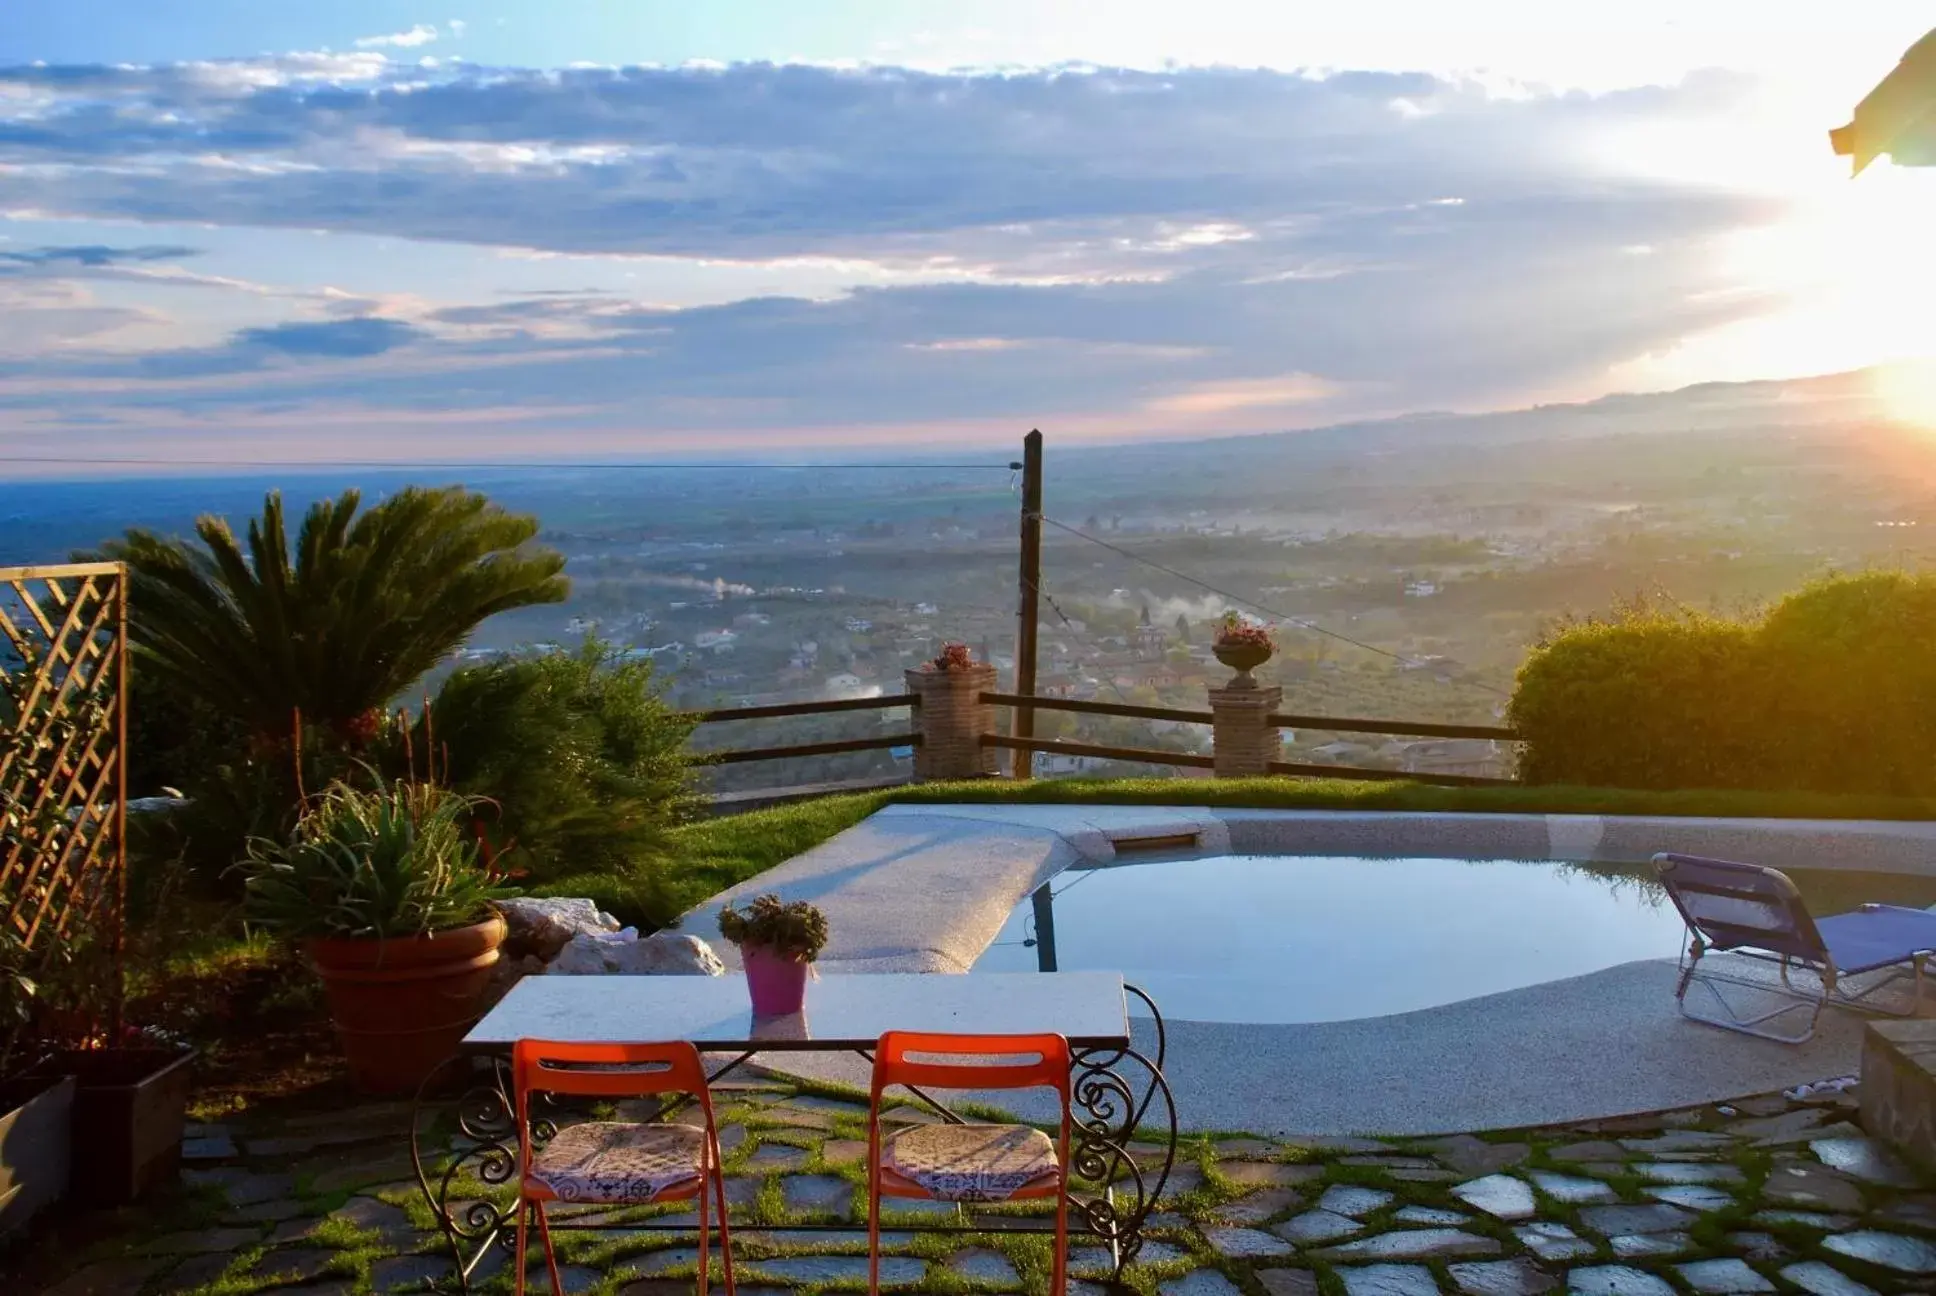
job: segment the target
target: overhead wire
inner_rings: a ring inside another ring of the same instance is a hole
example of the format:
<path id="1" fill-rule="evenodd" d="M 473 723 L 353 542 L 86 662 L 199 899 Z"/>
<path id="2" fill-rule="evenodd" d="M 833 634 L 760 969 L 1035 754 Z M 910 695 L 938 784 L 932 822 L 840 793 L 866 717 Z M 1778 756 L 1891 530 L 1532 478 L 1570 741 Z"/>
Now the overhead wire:
<path id="1" fill-rule="evenodd" d="M 1072 634 L 1082 634 L 1076 628 L 1073 622 L 1049 593 L 1041 587 L 1040 582 L 1028 582 L 1033 590 L 1046 602 Z M 1119 700 L 1126 705 L 1133 705 L 1132 701 L 1122 689 L 1113 676 L 1108 676 L 1106 681 Z M 1178 767 L 1170 763 L 1147 762 L 1171 771 L 1173 775 L 1178 773 Z"/>
<path id="2" fill-rule="evenodd" d="M 329 460 L 280 461 L 266 460 L 186 460 L 178 458 L 0 455 L 0 464 L 282 470 L 323 469 L 359 469 L 406 471 L 663 470 L 733 470 L 756 469 L 785 470 L 1012 470 L 1007 462 L 945 463 L 919 461 L 899 462 L 834 462 L 548 461 L 419 461 Z"/>

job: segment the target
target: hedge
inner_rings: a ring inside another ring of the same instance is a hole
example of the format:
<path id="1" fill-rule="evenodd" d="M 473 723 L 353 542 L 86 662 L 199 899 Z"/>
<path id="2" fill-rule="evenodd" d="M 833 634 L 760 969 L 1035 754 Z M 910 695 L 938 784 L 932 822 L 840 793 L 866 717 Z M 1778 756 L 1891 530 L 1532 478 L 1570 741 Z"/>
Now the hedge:
<path id="1" fill-rule="evenodd" d="M 1784 599 L 1761 617 L 1738 620 L 1642 607 L 1563 626 L 1536 646 L 1522 666 L 1507 719 L 1526 739 L 1519 772 L 1527 782 L 1655 789 L 1728 788 L 1915 796 L 1936 793 L 1936 578 L 1896 572 L 1821 580 Z"/>

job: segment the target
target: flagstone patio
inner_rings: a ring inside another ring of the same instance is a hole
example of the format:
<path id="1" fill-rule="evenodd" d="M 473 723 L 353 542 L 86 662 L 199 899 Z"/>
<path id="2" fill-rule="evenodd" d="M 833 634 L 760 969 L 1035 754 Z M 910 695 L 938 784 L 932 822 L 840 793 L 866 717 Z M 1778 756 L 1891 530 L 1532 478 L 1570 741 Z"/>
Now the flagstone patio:
<path id="1" fill-rule="evenodd" d="M 1128 1285 L 1147 1296 L 1426 1296 L 1522 1296 L 1558 1290 L 1613 1296 L 1794 1292 L 1828 1296 L 1936 1288 L 1936 1188 L 1856 1127 L 1854 1099 L 1846 1090 L 1807 1100 L 1773 1097 L 1538 1130 L 1418 1139 L 1205 1137 L 1192 1140 Z M 403 1105 L 383 1105 L 193 1127 L 186 1143 L 185 1192 L 115 1218 L 116 1231 L 77 1248 L 51 1282 L 30 1286 L 51 1296 L 249 1295 L 322 1296 L 418 1291 L 449 1273 L 449 1255 L 410 1176 Z M 747 1296 L 865 1289 L 864 1237 L 785 1227 L 853 1217 L 864 1149 L 864 1107 L 846 1094 L 805 1091 L 774 1076 L 722 1084 L 722 1121 L 736 1224 L 769 1226 L 734 1238 Z M 1000 1213 L 970 1219 L 988 1232 L 964 1236 L 891 1231 L 884 1280 L 896 1288 L 948 1294 L 1045 1290 L 1047 1240 L 1003 1231 Z M 688 1291 L 696 1257 L 690 1234 L 624 1231 L 558 1235 L 568 1291 L 651 1296 Z M 1107 1251 L 1079 1242 L 1072 1291 L 1099 1296 L 1108 1265 Z M 506 1257 L 493 1255 L 483 1290 L 509 1290 Z M 676 1211 L 600 1211 L 608 1223 Z M 906 1213 L 903 1224 L 954 1208 Z M 533 1291 L 548 1291 L 539 1262 Z"/>

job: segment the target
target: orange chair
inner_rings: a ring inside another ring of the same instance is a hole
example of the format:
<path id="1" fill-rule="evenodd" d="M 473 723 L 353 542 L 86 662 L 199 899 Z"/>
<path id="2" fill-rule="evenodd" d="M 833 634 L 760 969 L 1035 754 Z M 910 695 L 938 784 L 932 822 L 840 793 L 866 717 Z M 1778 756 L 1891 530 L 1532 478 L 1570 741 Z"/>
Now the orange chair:
<path id="1" fill-rule="evenodd" d="M 870 1097 L 868 1180 L 870 1296 L 878 1296 L 882 1196 L 960 1202 L 988 1202 L 1055 1197 L 1057 1202 L 1051 1296 L 1065 1296 L 1067 1275 L 1068 1198 L 1066 1193 L 1071 1139 L 1071 1062 L 1068 1044 L 1061 1035 L 966 1035 L 892 1031 L 880 1036 L 875 1056 Z M 883 1137 L 880 1122 L 882 1092 L 894 1084 L 923 1088 L 982 1090 L 1052 1088 L 1060 1103 L 1060 1132 L 1057 1140 L 1028 1125 L 927 1123 L 896 1129 Z M 970 1063 L 932 1059 L 989 1059 Z"/>
<path id="2" fill-rule="evenodd" d="M 546 1202 L 638 1205 L 696 1198 L 699 1236 L 697 1294 L 705 1296 L 709 1269 L 707 1188 L 715 1195 L 727 1296 L 736 1292 L 719 1141 L 707 1080 L 698 1052 L 690 1043 L 590 1044 L 521 1039 L 514 1044 L 513 1072 L 520 1139 L 519 1215 L 517 1224 L 515 1293 L 524 1296 L 529 1216 L 535 1213 L 555 1295 L 564 1296 L 545 1212 Z M 670 1092 L 695 1095 L 705 1120 L 702 1127 L 660 1123 L 584 1122 L 562 1127 L 545 1145 L 534 1150 L 530 1137 L 530 1097 L 534 1092 L 609 1097 L 636 1097 Z"/>

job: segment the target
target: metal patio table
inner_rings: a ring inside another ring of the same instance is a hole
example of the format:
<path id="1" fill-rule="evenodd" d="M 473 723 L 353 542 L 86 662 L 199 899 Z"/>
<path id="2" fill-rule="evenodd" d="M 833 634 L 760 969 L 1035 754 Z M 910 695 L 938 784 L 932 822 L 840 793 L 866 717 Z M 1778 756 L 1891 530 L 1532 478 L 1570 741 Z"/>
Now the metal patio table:
<path id="1" fill-rule="evenodd" d="M 1141 1250 L 1143 1228 L 1174 1166 L 1178 1116 L 1162 1071 L 1166 1042 L 1162 1018 L 1150 996 L 1112 972 L 997 974 L 831 974 L 811 984 L 802 1014 L 755 1019 L 743 978 L 736 976 L 532 976 L 524 978 L 467 1034 L 457 1054 L 423 1082 L 412 1114 L 411 1151 L 417 1178 L 451 1246 L 460 1290 L 494 1246 L 511 1246 L 515 1208 L 472 1197 L 453 1200 L 453 1191 L 467 1175 L 493 1188 L 516 1180 L 519 1152 L 509 1060 L 514 1041 L 526 1037 L 573 1042 L 689 1040 L 706 1056 L 714 1082 L 763 1053 L 853 1053 L 870 1060 L 879 1036 L 890 1029 L 975 1034 L 1058 1033 L 1068 1039 L 1072 1053 L 1072 1147 L 1071 1230 L 1091 1233 L 1110 1248 L 1117 1272 Z M 456 1106 L 457 1134 L 443 1163 L 433 1166 L 422 1137 L 425 1113 L 442 1107 L 432 1096 L 469 1081 Z M 1049 1231 L 1049 1222 L 1020 1216 L 990 1224 L 917 1225 L 916 1230 L 944 1232 Z M 690 1224 L 646 1220 L 600 1225 L 558 1219 L 552 1229 L 692 1232 Z M 1131 1044 L 1129 998 L 1155 1019 L 1155 1054 L 1148 1057 Z M 777 1226 L 787 1231 L 866 1231 L 865 1222 Z M 934 1097 L 916 1090 L 913 1097 L 946 1121 L 962 1120 Z M 532 1137 L 541 1143 L 556 1132 L 554 1119 L 533 1116 Z M 758 1234 L 760 1226 L 736 1223 L 733 1228 Z M 660 1108 L 662 1119 L 677 1110 L 676 1103 Z"/>

